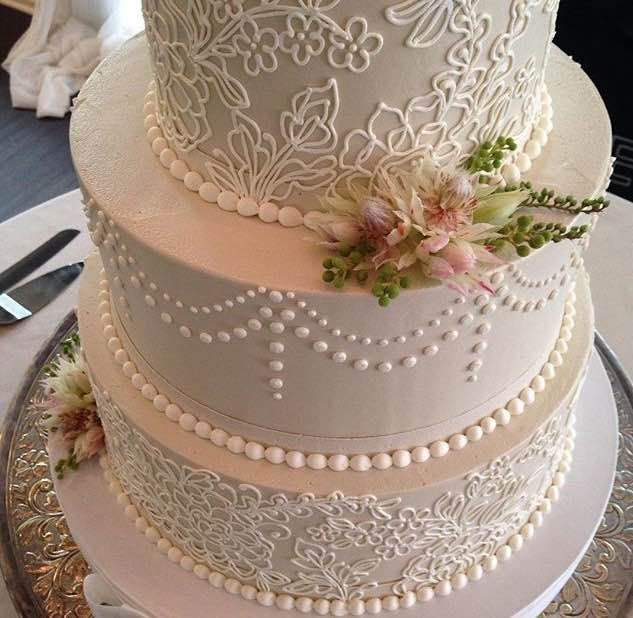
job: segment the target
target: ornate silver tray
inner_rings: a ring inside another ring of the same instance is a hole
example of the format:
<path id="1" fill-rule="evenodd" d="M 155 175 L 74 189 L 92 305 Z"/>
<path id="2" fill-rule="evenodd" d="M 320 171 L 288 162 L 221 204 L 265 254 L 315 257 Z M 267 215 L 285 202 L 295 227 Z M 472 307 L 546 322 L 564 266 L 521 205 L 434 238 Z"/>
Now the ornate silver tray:
<path id="1" fill-rule="evenodd" d="M 69 314 L 37 356 L 8 412 L 0 436 L 0 567 L 18 613 L 25 617 L 83 618 L 91 615 L 82 593 L 83 580 L 89 569 L 71 535 L 55 494 L 46 447 L 46 434 L 40 424 L 41 413 L 38 407 L 41 391 L 39 384 L 48 364 L 61 350 L 65 340 L 77 331 L 75 314 Z M 633 584 L 633 386 L 604 340 L 597 333 L 595 344 L 607 370 L 617 404 L 620 427 L 618 464 L 614 488 L 600 527 L 577 570 L 542 616 L 582 617 L 623 617 L 633 610 L 633 599 L 629 598 Z"/>

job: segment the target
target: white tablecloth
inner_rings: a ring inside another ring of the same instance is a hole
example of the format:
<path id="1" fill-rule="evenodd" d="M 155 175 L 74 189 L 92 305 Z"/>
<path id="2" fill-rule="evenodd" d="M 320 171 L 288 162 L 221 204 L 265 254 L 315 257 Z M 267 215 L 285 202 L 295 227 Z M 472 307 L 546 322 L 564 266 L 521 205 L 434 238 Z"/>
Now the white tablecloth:
<path id="1" fill-rule="evenodd" d="M 618 356 L 629 374 L 633 375 L 633 347 L 630 335 L 633 325 L 633 204 L 612 196 L 612 206 L 601 219 L 594 236 L 586 261 L 592 280 L 592 291 L 596 309 L 597 327 Z M 91 249 L 91 243 L 85 227 L 78 191 L 73 191 L 39 206 L 0 225 L 0 272 L 61 229 L 72 227 L 82 230 L 82 234 L 40 270 L 43 272 L 84 258 Z M 77 283 L 74 283 L 61 297 L 33 317 L 13 327 L 0 328 L 0 420 L 3 418 L 10 401 L 34 355 L 59 322 L 74 305 L 77 293 Z M 14 618 L 15 613 L 0 581 L 0 617 Z"/>

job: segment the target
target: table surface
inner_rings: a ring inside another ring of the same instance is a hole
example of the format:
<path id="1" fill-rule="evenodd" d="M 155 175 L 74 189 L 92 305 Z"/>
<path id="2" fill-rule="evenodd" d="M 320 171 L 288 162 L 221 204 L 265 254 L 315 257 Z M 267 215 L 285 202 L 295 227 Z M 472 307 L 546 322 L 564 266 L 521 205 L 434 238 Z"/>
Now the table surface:
<path id="1" fill-rule="evenodd" d="M 630 336 L 633 317 L 631 310 L 633 306 L 633 204 L 612 195 L 612 206 L 602 218 L 594 234 L 586 260 L 587 269 L 590 275 L 598 329 L 612 348 L 629 374 L 633 375 L 633 347 Z M 79 192 L 74 190 L 0 224 L 0 272 L 58 231 L 68 227 L 78 228 L 83 232 L 68 246 L 33 275 L 41 274 L 56 267 L 82 259 L 90 252 L 92 245 L 85 227 Z M 0 329 L 0 422 L 15 392 L 35 354 L 76 301 L 77 289 L 76 282 L 54 302 L 31 318 L 17 325 Z M 16 616 L 3 584 L 0 579 L 0 617 L 12 618 Z"/>

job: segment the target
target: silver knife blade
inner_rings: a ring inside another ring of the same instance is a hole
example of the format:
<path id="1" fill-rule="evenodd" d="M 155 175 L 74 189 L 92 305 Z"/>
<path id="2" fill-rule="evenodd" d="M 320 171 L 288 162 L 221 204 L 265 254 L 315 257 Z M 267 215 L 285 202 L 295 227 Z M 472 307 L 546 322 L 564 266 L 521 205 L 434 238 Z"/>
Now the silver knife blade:
<path id="1" fill-rule="evenodd" d="M 6 325 L 13 324 L 29 317 L 41 309 L 53 300 L 78 277 L 83 268 L 83 261 L 74 264 L 68 265 L 47 273 L 12 290 L 8 293 L 0 294 L 0 325 Z"/>
<path id="2" fill-rule="evenodd" d="M 29 275 L 49 260 L 68 244 L 79 234 L 79 230 L 73 229 L 66 229 L 59 232 L 45 242 L 30 253 L 11 266 L 0 274 L 0 293 L 4 292 L 11 287 Z"/>

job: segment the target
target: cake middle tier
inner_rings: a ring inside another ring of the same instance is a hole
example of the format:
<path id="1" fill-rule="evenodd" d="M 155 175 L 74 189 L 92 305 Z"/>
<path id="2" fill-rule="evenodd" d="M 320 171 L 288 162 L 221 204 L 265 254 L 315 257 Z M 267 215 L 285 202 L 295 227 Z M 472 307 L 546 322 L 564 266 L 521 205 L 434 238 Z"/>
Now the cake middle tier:
<path id="1" fill-rule="evenodd" d="M 498 297 L 483 293 L 467 299 L 443 287 L 411 291 L 392 312 L 392 321 L 386 326 L 370 297 L 360 294 L 317 304 L 309 296 L 207 280 L 210 284 L 234 286 L 209 307 L 192 298 L 185 304 L 172 290 L 179 278 L 166 272 L 145 272 L 141 258 L 124 259 L 115 249 L 102 248 L 111 285 L 104 278 L 100 298 L 105 341 L 125 374 L 154 406 L 172 416 L 185 415 L 180 425 L 193 432 L 198 421 L 248 440 L 307 453 L 373 454 L 443 442 L 442 449 L 454 434 L 465 435 L 468 428 L 487 418 L 503 426 L 511 416 L 521 415 L 547 387 L 574 337 L 587 338 L 586 325 L 575 321 L 575 283 L 582 260 L 571 243 L 557 246 L 560 250 L 535 255 L 529 266 L 540 264 L 545 274 L 533 280 L 513 266 L 490 276 Z M 355 313 L 366 331 L 351 330 Z M 204 281 L 188 289 L 204 292 Z M 348 312 L 353 316 L 349 324 L 343 323 Z M 578 302 L 591 303 L 586 294 Z"/>

